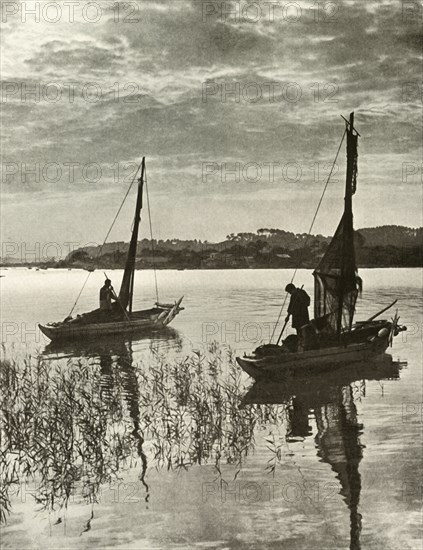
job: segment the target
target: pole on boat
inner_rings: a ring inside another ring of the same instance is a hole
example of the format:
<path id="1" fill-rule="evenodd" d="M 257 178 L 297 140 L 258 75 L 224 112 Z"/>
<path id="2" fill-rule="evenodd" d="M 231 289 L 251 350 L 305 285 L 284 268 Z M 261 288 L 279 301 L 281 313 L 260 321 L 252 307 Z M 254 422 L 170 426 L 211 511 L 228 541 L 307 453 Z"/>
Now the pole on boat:
<path id="1" fill-rule="evenodd" d="M 286 327 L 288 323 L 288 319 L 286 319 L 279 336 L 277 341 L 276 344 L 277 345 L 279 345 L 281 338 Z"/>
<path id="2" fill-rule="evenodd" d="M 329 183 L 337 161 L 347 130 L 345 129 L 338 147 L 338 149 L 328 176 L 326 180 L 325 184 L 312 220 L 305 242 L 303 246 L 303 250 L 305 249 L 319 211 L 321 205 Z M 279 314 L 270 338 L 269 345 L 272 341 L 286 302 L 286 297 L 280 309 Z M 301 264 L 302 260 L 302 256 L 301 255 L 298 261 L 292 278 L 291 283 L 293 282 L 296 274 Z"/>
<path id="3" fill-rule="evenodd" d="M 283 326 L 277 341 L 276 345 L 279 345 L 279 343 L 282 337 L 284 331 L 288 323 L 289 319 L 289 315 L 288 315 Z M 305 285 L 302 285 L 300 290 L 302 290 L 304 286 Z M 294 304 L 296 300 L 296 297 L 293 303 Z"/>
<path id="4" fill-rule="evenodd" d="M 368 319 L 367 318 L 366 322 L 370 322 L 374 320 L 377 317 L 389 309 L 394 305 L 396 304 L 398 300 L 396 298 L 396 300 L 392 302 L 392 303 L 381 310 L 377 313 L 372 316 Z"/>

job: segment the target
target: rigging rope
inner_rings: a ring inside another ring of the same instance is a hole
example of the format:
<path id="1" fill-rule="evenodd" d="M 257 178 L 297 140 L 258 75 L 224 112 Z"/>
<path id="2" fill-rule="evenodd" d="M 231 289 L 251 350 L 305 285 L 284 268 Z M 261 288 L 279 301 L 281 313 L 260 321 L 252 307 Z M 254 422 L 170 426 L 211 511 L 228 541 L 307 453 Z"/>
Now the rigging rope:
<path id="1" fill-rule="evenodd" d="M 290 283 L 292 284 L 302 261 L 304 252 L 306 246 L 315 222 L 316 218 L 324 197 L 327 188 L 335 166 L 340 151 L 346 134 L 347 130 L 345 129 L 340 142 L 337 152 L 330 171 L 325 184 L 321 195 L 312 221 L 304 244 L 301 253 L 299 260 L 296 266 L 292 277 Z M 286 294 L 276 322 L 269 342 L 270 344 L 272 341 L 278 325 L 287 300 L 287 294 Z"/>
<path id="2" fill-rule="evenodd" d="M 153 268 L 154 274 L 155 284 L 156 298 L 158 304 L 159 302 L 159 297 L 158 288 L 157 275 L 155 259 L 155 252 L 153 235 L 152 224 L 150 205 L 148 187 L 146 167 L 144 170 L 147 201 L 148 212 L 151 242 L 151 246 L 153 262 Z"/>
<path id="3" fill-rule="evenodd" d="M 120 206 L 108 231 L 104 240 L 97 255 L 99 257 L 105 245 L 107 240 L 118 217 L 127 198 L 142 164 L 142 161 L 137 169 L 137 170 L 133 178 L 129 187 L 128 188 Z M 70 312 L 67 318 L 71 317 L 72 314 L 86 285 L 91 274 L 91 272 L 89 272 L 76 299 Z"/>

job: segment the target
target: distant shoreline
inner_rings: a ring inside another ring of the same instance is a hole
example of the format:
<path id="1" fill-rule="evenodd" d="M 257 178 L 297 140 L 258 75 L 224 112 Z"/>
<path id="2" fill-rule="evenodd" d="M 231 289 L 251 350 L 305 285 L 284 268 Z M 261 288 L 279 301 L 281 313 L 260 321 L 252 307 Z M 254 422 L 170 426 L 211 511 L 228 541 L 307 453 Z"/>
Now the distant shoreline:
<path id="1" fill-rule="evenodd" d="M 93 272 L 106 270 L 111 271 L 119 270 L 122 271 L 125 267 L 111 266 L 102 266 L 93 270 L 79 266 L 73 266 L 69 267 L 65 266 L 45 266 L 45 264 L 5 264 L 0 263 L 0 269 L 5 269 L 3 270 L 18 268 L 40 271 L 51 270 L 82 271 Z M 228 267 L 188 267 L 184 268 L 156 266 L 156 271 L 231 271 L 235 270 L 239 271 L 272 270 L 293 270 L 298 268 L 296 266 L 276 267 L 263 266 L 249 267 L 236 266 Z M 358 269 L 423 269 L 423 265 L 357 265 Z M 137 267 L 135 271 L 150 271 L 154 269 L 154 266 Z M 301 266 L 297 269 L 314 270 L 316 267 L 305 266 Z"/>
<path id="2" fill-rule="evenodd" d="M 320 235 L 296 234 L 279 229 L 269 229 L 263 228 L 254 233 L 241 233 L 228 235 L 225 241 L 217 243 L 195 240 L 182 240 L 178 239 L 156 240 L 143 239 L 137 242 L 135 269 L 184 270 L 274 269 L 293 269 L 301 267 L 314 270 L 324 256 L 333 238 Z M 354 234 L 355 248 L 355 263 L 360 268 L 423 267 L 423 228 L 410 228 L 403 226 L 382 226 L 357 230 Z M 0 267 L 14 266 L 40 269 L 51 268 L 84 269 L 88 271 L 95 269 L 122 269 L 125 265 L 129 248 L 129 242 L 107 242 L 101 246 L 88 246 L 77 248 L 64 257 L 39 256 L 19 254 L 0 257 Z"/>

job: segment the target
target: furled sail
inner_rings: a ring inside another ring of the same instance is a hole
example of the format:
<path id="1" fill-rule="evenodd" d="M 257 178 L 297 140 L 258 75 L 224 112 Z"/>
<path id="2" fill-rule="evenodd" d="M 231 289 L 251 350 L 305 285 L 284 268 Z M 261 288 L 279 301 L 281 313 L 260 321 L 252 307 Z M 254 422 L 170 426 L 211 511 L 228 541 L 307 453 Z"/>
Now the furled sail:
<path id="1" fill-rule="evenodd" d="M 346 129 L 347 137 L 347 166 L 344 213 L 333 238 L 329 245 L 327 250 L 313 274 L 315 279 L 315 290 L 314 311 L 315 319 L 325 318 L 325 329 L 330 333 L 341 335 L 341 331 L 351 327 L 355 310 L 356 300 L 361 287 L 361 280 L 357 272 L 355 256 L 352 205 L 352 196 L 356 191 L 357 168 L 357 148 L 358 134 L 354 128 L 354 113 L 352 113 Z"/>
<path id="2" fill-rule="evenodd" d="M 141 219 L 142 200 L 145 168 L 145 159 L 143 157 L 141 167 L 141 176 L 138 181 L 139 182 L 136 206 L 131 239 L 130 243 L 123 277 L 119 294 L 119 299 L 121 306 L 126 310 L 129 304 L 129 310 L 132 311 L 132 302 L 134 278 L 135 264 L 137 247 L 139 226 Z"/>

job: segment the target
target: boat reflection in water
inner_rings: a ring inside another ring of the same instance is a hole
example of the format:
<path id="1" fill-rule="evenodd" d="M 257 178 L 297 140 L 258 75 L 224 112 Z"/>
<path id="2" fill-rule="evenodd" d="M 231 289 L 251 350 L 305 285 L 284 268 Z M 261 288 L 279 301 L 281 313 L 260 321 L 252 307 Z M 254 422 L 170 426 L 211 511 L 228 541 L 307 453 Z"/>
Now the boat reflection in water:
<path id="1" fill-rule="evenodd" d="M 149 330 L 137 335 L 111 335 L 93 338 L 88 338 L 84 340 L 64 341 L 51 342 L 46 345 L 42 354 L 44 358 L 54 360 L 79 358 L 83 357 L 94 358 L 119 356 L 124 350 L 125 346 L 129 346 L 130 350 L 147 349 L 160 350 L 165 351 L 171 349 L 178 351 L 182 350 L 182 339 L 178 331 L 170 327 L 165 327 L 164 329 L 158 330 Z"/>
<path id="2" fill-rule="evenodd" d="M 243 404 L 288 404 L 286 441 L 294 441 L 308 437 L 313 433 L 310 424 L 310 415 L 315 417 L 317 432 L 315 439 L 318 457 L 324 462 L 330 465 L 340 484 L 340 492 L 350 511 L 350 550 L 359 550 L 362 519 L 359 509 L 361 486 L 361 477 L 359 471 L 359 465 L 363 455 L 364 446 L 359 442 L 364 428 L 358 421 L 355 401 L 365 396 L 365 380 L 378 380 L 399 379 L 399 372 L 405 363 L 393 362 L 389 355 L 385 355 L 378 364 L 354 364 L 329 374 L 297 379 L 278 384 L 256 383 L 244 397 Z"/>
<path id="3" fill-rule="evenodd" d="M 140 393 L 136 367 L 133 358 L 133 346 L 141 341 L 135 337 L 115 336 L 93 340 L 66 342 L 52 342 L 46 346 L 43 355 L 49 359 L 64 359 L 85 358 L 94 360 L 100 366 L 100 397 L 106 408 L 113 414 L 114 410 L 119 414 L 119 403 L 121 396 L 127 405 L 128 414 L 134 427 L 130 434 L 135 445 L 136 452 L 141 461 L 141 470 L 138 476 L 146 491 L 145 497 L 146 503 L 149 499 L 149 487 L 145 480 L 147 469 L 147 458 L 143 449 L 144 435 L 140 420 Z M 160 332 L 156 331 L 143 335 L 143 341 L 147 336 L 150 349 L 156 351 L 171 348 L 180 350 L 181 344 L 179 333 L 175 330 L 168 327 Z"/>
<path id="4" fill-rule="evenodd" d="M 364 428 L 358 421 L 355 401 L 366 394 L 365 380 L 398 379 L 401 365 L 388 356 L 376 363 L 351 365 L 330 373 L 287 380 L 283 383 L 256 383 L 247 394 L 233 355 L 215 345 L 205 354 L 195 352 L 172 359 L 166 351 L 166 346 L 178 346 L 179 339 L 177 331 L 169 331 L 150 341 L 152 353 L 138 362 L 134 349 L 140 342 L 124 339 L 105 340 L 88 343 L 50 344 L 44 351 L 44 361 L 31 361 L 22 365 L 5 360 L 0 376 L 10 398 L 6 405 L 6 418 L 15 420 L 3 425 L 5 457 L 14 457 L 14 462 L 2 464 L 6 474 L 5 493 L 0 495 L 10 510 L 10 492 L 15 483 L 21 456 L 26 457 L 24 476 L 30 475 L 38 480 L 36 498 L 41 509 L 57 512 L 61 521 L 74 490 L 76 501 L 92 504 L 91 516 L 83 532 L 89 528 L 101 491 L 117 481 L 136 475 L 145 488 L 144 498 L 148 502 L 150 493 L 146 480 L 147 467 L 177 472 L 196 466 L 212 465 L 221 481 L 230 472 L 236 478 L 255 449 L 257 432 L 264 426 L 286 423 L 287 441 L 293 441 L 312 436 L 311 415 L 315 418 L 317 430 L 315 437 L 318 457 L 332 468 L 340 484 L 339 492 L 350 510 L 350 549 L 360 550 L 361 515 L 359 510 L 361 489 L 360 462 L 363 456 L 363 446 L 359 440 Z M 21 401 L 26 404 L 27 416 L 20 414 Z M 32 383 L 37 376 L 38 386 Z"/>

